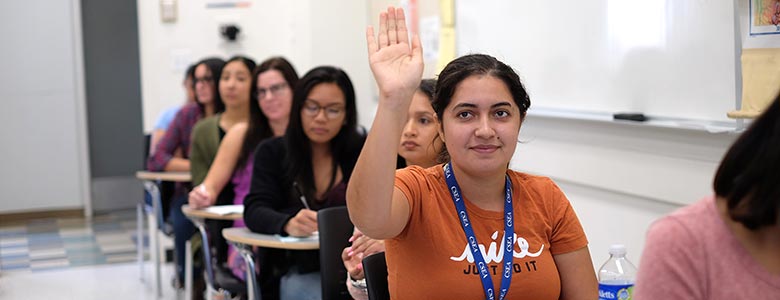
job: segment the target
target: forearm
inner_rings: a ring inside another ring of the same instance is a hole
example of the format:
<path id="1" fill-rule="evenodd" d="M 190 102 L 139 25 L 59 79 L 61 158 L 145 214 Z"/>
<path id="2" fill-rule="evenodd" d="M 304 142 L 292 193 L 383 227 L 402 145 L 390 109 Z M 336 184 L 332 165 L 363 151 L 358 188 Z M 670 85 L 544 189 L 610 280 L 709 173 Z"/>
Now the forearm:
<path id="1" fill-rule="evenodd" d="M 226 138 L 220 146 L 216 157 L 203 181 L 202 185 L 206 186 L 207 190 L 215 195 L 221 193 L 225 186 L 231 179 L 236 169 L 237 160 L 240 153 L 241 140 L 229 140 Z"/>
<path id="2" fill-rule="evenodd" d="M 155 151 L 156 151 L 157 145 L 159 142 L 164 136 L 166 132 L 165 130 L 161 129 L 155 129 L 152 133 L 150 139 L 149 149 L 149 153 L 150 155 L 154 155 Z"/>
<path id="3" fill-rule="evenodd" d="M 186 172 L 190 171 L 190 161 L 187 159 L 176 157 L 172 157 L 165 166 L 164 171 L 169 172 Z"/>
<path id="4" fill-rule="evenodd" d="M 391 218 L 392 195 L 394 190 L 394 184 L 397 150 L 407 113 L 408 101 L 392 105 L 384 104 L 385 101 L 380 101 L 380 106 L 375 117 L 373 124 L 355 167 L 347 191 L 347 203 L 349 207 L 350 218 L 357 228 L 369 236 L 382 235 Z"/>
<path id="5" fill-rule="evenodd" d="M 276 211 L 258 202 L 258 200 L 252 199 L 248 195 L 245 203 L 244 220 L 246 225 L 251 231 L 266 234 L 280 234 L 285 233 L 283 229 L 285 225 L 294 215 Z"/>

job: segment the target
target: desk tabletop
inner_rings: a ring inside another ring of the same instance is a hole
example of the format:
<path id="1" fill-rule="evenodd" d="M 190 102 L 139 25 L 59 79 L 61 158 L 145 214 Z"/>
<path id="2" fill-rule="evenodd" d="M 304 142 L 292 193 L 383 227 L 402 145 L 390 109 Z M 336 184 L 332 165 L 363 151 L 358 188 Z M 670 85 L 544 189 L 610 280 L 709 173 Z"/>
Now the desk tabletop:
<path id="1" fill-rule="evenodd" d="M 191 174 L 188 172 L 160 172 L 140 171 L 136 171 L 136 178 L 143 180 L 156 180 L 176 182 L 187 182 L 191 181 Z"/>
<path id="2" fill-rule="evenodd" d="M 197 209 L 189 207 L 190 206 L 186 204 L 182 206 L 182 211 L 185 216 L 190 217 L 195 217 L 204 219 L 219 220 L 238 220 L 243 218 L 243 213 L 236 212 L 227 214 L 215 212 L 208 209 Z M 237 205 L 226 205 L 224 206 L 214 206 L 210 208 L 223 208 L 234 207 Z"/>
<path id="3" fill-rule="evenodd" d="M 271 248 L 298 250 L 314 250 L 319 249 L 319 240 L 317 236 L 304 238 L 282 237 L 277 235 L 261 234 L 252 232 L 245 228 L 227 228 L 222 230 L 222 233 L 226 240 L 247 245 Z"/>

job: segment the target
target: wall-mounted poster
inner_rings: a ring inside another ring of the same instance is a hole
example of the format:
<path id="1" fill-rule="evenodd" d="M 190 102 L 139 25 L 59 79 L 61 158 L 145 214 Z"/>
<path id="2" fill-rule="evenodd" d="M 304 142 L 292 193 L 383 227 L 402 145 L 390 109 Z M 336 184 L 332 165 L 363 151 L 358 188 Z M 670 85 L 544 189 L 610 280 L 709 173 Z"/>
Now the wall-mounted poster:
<path id="1" fill-rule="evenodd" d="M 780 0 L 750 0 L 750 35 L 780 34 Z"/>

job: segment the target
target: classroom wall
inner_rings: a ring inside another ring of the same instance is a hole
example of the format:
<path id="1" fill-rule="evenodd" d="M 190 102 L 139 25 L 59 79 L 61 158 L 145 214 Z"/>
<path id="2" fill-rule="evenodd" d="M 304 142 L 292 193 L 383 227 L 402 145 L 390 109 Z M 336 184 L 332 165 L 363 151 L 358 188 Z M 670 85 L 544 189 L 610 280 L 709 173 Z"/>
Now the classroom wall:
<path id="1" fill-rule="evenodd" d="M 144 131 L 149 133 L 160 112 L 169 107 L 181 104 L 184 100 L 184 94 L 181 84 L 184 72 L 188 64 L 207 56 L 218 56 L 226 59 L 235 54 L 247 55 L 259 62 L 271 56 L 282 55 L 289 59 L 301 77 L 313 67 L 320 65 L 335 65 L 345 70 L 352 79 L 357 94 L 360 124 L 369 126 L 375 111 L 374 87 L 368 66 L 364 40 L 364 31 L 367 21 L 367 10 L 365 2 L 344 0 L 332 1 L 251 1 L 248 8 L 207 8 L 206 4 L 214 1 L 178 1 L 178 20 L 172 23 L 163 23 L 160 19 L 159 2 L 138 1 L 138 15 L 139 25 Z M 242 29 L 238 43 L 229 43 L 220 37 L 218 30 L 221 24 L 236 24 Z"/>
<path id="2" fill-rule="evenodd" d="M 35 0 L 31 1 L 0 1 L 0 34 L 3 38 L 0 54 L 0 96 L 2 103 L 0 114 L 0 192 L 0 214 L 46 210 L 79 209 L 89 205 L 89 169 L 84 102 L 79 1 L 58 1 Z"/>
<path id="3" fill-rule="evenodd" d="M 652 222 L 675 209 L 694 202 L 711 193 L 711 181 L 722 156 L 738 135 L 733 133 L 711 133 L 701 130 L 655 127 L 646 125 L 529 115 L 522 126 L 518 145 L 510 167 L 517 170 L 551 177 L 567 195 L 576 211 L 590 241 L 589 246 L 596 270 L 607 258 L 608 245 L 622 243 L 627 246 L 630 260 L 638 265 L 644 244 L 645 233 Z"/>
<path id="4" fill-rule="evenodd" d="M 510 163 L 513 169 L 552 177 L 569 197 L 589 237 L 591 253 L 596 270 L 606 259 L 608 247 L 613 243 L 626 243 L 631 260 L 638 265 L 647 228 L 656 219 L 684 205 L 692 203 L 711 192 L 710 181 L 720 158 L 737 135 L 679 128 L 669 128 L 529 115 L 523 127 L 515 159 Z M 328 63 L 340 65 L 348 71 L 356 86 L 361 125 L 370 126 L 376 105 L 375 88 L 366 60 L 363 28 L 378 11 L 370 11 L 389 3 L 384 0 L 376 0 L 369 3 L 350 1 L 325 2 L 309 1 L 278 2 L 274 1 L 252 2 L 251 8 L 207 10 L 203 1 L 179 2 L 179 20 L 172 24 L 160 23 L 157 3 L 138 2 L 144 115 L 144 131 L 150 129 L 158 113 L 168 106 L 180 104 L 184 97 L 180 85 L 184 65 L 176 61 L 192 61 L 208 54 L 231 55 L 235 53 L 245 53 L 259 60 L 270 55 L 284 54 L 293 62 L 301 74 L 314 65 Z M 247 35 L 238 46 L 223 43 L 215 31 L 221 20 L 237 20 Z M 422 8 L 422 14 L 426 15 L 430 8 Z M 270 28 L 259 33 L 256 28 Z M 337 40 L 330 36 L 337 32 Z"/>

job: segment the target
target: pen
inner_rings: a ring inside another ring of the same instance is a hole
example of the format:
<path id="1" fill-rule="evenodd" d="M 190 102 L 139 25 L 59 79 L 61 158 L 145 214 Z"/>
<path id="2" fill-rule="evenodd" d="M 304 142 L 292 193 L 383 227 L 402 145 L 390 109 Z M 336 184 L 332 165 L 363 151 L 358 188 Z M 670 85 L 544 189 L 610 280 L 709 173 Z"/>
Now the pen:
<path id="1" fill-rule="evenodd" d="M 306 209 L 311 210 L 301 189 L 296 180 L 293 185 L 294 185 L 294 187 L 298 193 L 299 194 L 299 198 L 303 205 Z"/>

